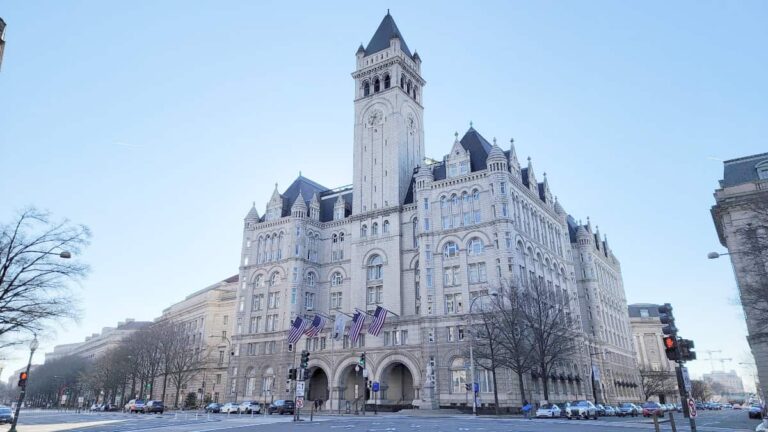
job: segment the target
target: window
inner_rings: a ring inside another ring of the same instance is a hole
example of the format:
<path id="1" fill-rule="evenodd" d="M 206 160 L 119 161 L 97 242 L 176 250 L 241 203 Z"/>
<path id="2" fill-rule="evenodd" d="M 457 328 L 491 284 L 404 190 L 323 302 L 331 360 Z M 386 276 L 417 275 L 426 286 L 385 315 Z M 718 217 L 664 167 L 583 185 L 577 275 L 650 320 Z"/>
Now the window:
<path id="1" fill-rule="evenodd" d="M 482 254 L 483 250 L 483 243 L 481 239 L 476 237 L 470 240 L 468 250 L 469 248 L 469 254 L 472 255 L 478 255 Z"/>
<path id="2" fill-rule="evenodd" d="M 506 182 L 502 182 L 504 181 L 500 182 L 500 193 L 502 194 L 506 194 Z"/>
<path id="3" fill-rule="evenodd" d="M 383 261 L 379 255 L 374 255 L 368 260 L 367 273 L 367 281 L 382 280 L 382 273 Z"/>
<path id="4" fill-rule="evenodd" d="M 374 80 L 374 93 L 379 92 L 380 90 L 380 81 L 378 77 L 377 76 Z"/>
<path id="5" fill-rule="evenodd" d="M 382 303 L 383 286 L 373 286 L 367 288 L 367 304 L 378 304 Z"/>
<path id="6" fill-rule="evenodd" d="M 457 244 L 453 241 L 449 242 L 444 246 L 443 253 L 445 257 L 450 258 L 458 256 L 459 249 Z"/>
<path id="7" fill-rule="evenodd" d="M 390 74 L 385 74 L 384 77 L 384 89 L 389 89 L 391 84 Z"/>
<path id="8" fill-rule="evenodd" d="M 223 318 L 223 323 L 224 325 L 228 325 L 228 315 L 224 315 Z"/>
<path id="9" fill-rule="evenodd" d="M 429 208 L 429 200 L 428 198 L 424 198 L 423 201 L 423 208 L 426 210 L 430 209 Z"/>
<path id="10" fill-rule="evenodd" d="M 433 269 L 431 268 L 427 268 L 426 271 L 426 284 L 428 288 L 432 288 L 433 286 Z"/>
<path id="11" fill-rule="evenodd" d="M 452 267 L 448 267 L 444 268 L 444 279 L 443 284 L 445 287 L 456 286 L 460 285 L 460 266 L 454 266 Z"/>
<path id="12" fill-rule="evenodd" d="M 383 234 L 389 234 L 389 227 L 390 225 L 388 220 L 385 220 L 383 224 Z"/>
<path id="13" fill-rule="evenodd" d="M 259 295 L 254 295 L 252 299 L 252 310 L 255 311 L 261 310 L 263 306 L 264 298 L 264 294 L 257 294 Z"/>
<path id="14" fill-rule="evenodd" d="M 758 177 L 761 180 L 768 180 L 768 161 L 765 161 L 760 163 L 756 166 Z"/>
<path id="15" fill-rule="evenodd" d="M 280 282 L 280 278 L 279 273 L 275 272 L 270 276 L 269 285 L 271 287 L 273 287 L 279 284 Z"/>
<path id="16" fill-rule="evenodd" d="M 649 316 L 649 310 L 647 309 L 640 309 L 640 316 L 643 318 L 648 318 Z"/>
<path id="17" fill-rule="evenodd" d="M 424 221 L 424 230 L 425 232 L 429 232 L 430 230 L 430 220 L 429 218 L 425 218 Z"/>
<path id="18" fill-rule="evenodd" d="M 480 263 L 470 263 L 468 266 L 468 278 L 470 284 L 487 282 L 486 265 L 483 261 Z"/>
<path id="19" fill-rule="evenodd" d="M 464 367 L 464 361 L 462 358 L 458 358 L 453 361 L 451 368 L 451 392 L 455 394 L 459 394 L 467 392 L 466 387 L 467 382 L 466 371 Z"/>
<path id="20" fill-rule="evenodd" d="M 315 293 L 305 293 L 304 306 L 306 310 L 313 310 L 314 308 Z"/>
<path id="21" fill-rule="evenodd" d="M 361 227 L 361 237 L 367 237 L 368 233 L 368 229 L 366 224 L 363 224 Z"/>
<path id="22" fill-rule="evenodd" d="M 257 316 L 255 317 L 251 317 L 249 328 L 249 332 L 252 333 L 258 333 L 261 326 L 261 322 L 262 318 L 261 316 Z"/>
<path id="23" fill-rule="evenodd" d="M 311 272 L 306 275 L 306 285 L 309 287 L 315 287 L 316 283 L 316 274 L 312 272 Z"/>
<path id="24" fill-rule="evenodd" d="M 332 292 L 331 295 L 331 302 L 330 300 L 331 306 L 330 304 L 331 309 L 340 309 L 342 306 L 342 292 Z"/>
<path id="25" fill-rule="evenodd" d="M 268 295 L 268 309 L 274 309 L 279 308 L 280 304 L 280 293 L 278 292 L 270 292 Z"/>
<path id="26" fill-rule="evenodd" d="M 459 167 L 460 165 L 460 173 L 463 174 L 467 174 L 469 171 L 469 161 L 467 160 L 463 161 L 461 161 Z"/>
<path id="27" fill-rule="evenodd" d="M 462 294 L 446 294 L 445 297 L 445 313 L 448 314 L 459 313 L 463 313 Z"/>
<path id="28" fill-rule="evenodd" d="M 276 331 L 277 325 L 278 317 L 277 313 L 272 315 L 267 315 L 266 326 L 265 331 Z"/>
<path id="29" fill-rule="evenodd" d="M 340 272 L 334 272 L 331 278 L 331 285 L 334 286 L 339 286 L 343 283 L 343 278 Z"/>
<path id="30" fill-rule="evenodd" d="M 378 235 L 378 223 L 374 222 L 372 225 L 371 230 L 371 235 L 374 236 Z"/>
<path id="31" fill-rule="evenodd" d="M 257 275 L 254 281 L 254 286 L 258 288 L 259 287 L 264 287 L 265 285 L 265 283 L 263 275 Z"/>

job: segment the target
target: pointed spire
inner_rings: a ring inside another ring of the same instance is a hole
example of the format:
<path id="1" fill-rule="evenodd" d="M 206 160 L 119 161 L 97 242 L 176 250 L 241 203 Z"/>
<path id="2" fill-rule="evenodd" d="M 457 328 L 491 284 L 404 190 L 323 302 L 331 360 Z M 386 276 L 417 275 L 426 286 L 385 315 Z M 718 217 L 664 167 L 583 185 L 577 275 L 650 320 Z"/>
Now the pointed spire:
<path id="1" fill-rule="evenodd" d="M 312 197 L 311 201 L 310 202 L 310 206 L 319 206 L 320 205 L 318 196 L 316 192 L 315 192 Z"/>
<path id="2" fill-rule="evenodd" d="M 388 12 L 383 19 L 365 49 L 365 55 L 369 55 L 390 48 L 390 40 L 397 37 L 400 41 L 400 49 L 409 57 L 413 57 L 391 14 Z"/>
<path id="3" fill-rule="evenodd" d="M 252 205 L 252 207 L 246 216 L 245 220 L 256 220 L 256 222 L 259 218 L 259 215 L 255 205 L 255 200 Z"/>
<path id="4" fill-rule="evenodd" d="M 294 217 L 306 217 L 307 208 L 306 203 L 300 191 L 291 209 L 291 215 Z"/>
<path id="5" fill-rule="evenodd" d="M 474 128 L 473 127 L 473 123 L 471 120 L 469 123 L 470 129 Z"/>

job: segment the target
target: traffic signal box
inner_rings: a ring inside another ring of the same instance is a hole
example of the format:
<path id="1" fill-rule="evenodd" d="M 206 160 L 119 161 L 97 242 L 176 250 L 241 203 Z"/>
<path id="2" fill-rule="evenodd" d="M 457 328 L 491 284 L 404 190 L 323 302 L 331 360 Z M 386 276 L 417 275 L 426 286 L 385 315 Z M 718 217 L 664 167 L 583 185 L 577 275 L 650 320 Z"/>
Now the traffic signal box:
<path id="1" fill-rule="evenodd" d="M 27 381 L 28 377 L 28 373 L 26 372 L 21 372 L 19 375 L 18 387 L 25 388 L 26 386 Z"/>

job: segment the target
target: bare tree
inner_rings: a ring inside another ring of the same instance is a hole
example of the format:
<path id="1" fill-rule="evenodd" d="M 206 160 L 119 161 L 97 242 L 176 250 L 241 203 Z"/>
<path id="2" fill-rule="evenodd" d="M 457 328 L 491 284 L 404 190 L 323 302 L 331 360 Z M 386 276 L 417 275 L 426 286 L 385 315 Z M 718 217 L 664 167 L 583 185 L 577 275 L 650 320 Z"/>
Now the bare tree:
<path id="1" fill-rule="evenodd" d="M 31 372 L 27 387 L 28 400 L 44 404 L 56 405 L 60 400 L 62 394 L 67 393 L 72 396 L 81 394 L 83 387 L 83 374 L 87 369 L 89 364 L 86 360 L 78 356 L 64 356 L 47 362 L 37 367 Z"/>
<path id="2" fill-rule="evenodd" d="M 178 403 L 179 397 L 182 387 L 186 385 L 199 371 L 202 366 L 204 354 L 199 344 L 190 343 L 189 335 L 178 329 L 169 333 L 172 337 L 168 338 L 170 346 L 170 354 L 168 358 L 170 377 L 172 383 L 176 389 L 174 404 Z"/>
<path id="3" fill-rule="evenodd" d="M 641 380 L 641 388 L 646 401 L 653 395 L 664 395 L 674 393 L 677 389 L 674 373 L 668 371 L 656 370 L 645 368 L 641 368 L 639 372 Z"/>
<path id="4" fill-rule="evenodd" d="M 40 332 L 48 321 L 64 318 L 77 318 L 77 310 L 70 288 L 70 283 L 82 280 L 89 268 L 79 261 L 62 259 L 79 253 L 89 243 L 90 231 L 83 225 L 74 225 L 67 221 L 53 222 L 50 214 L 33 208 L 21 212 L 13 223 L 0 225 L 0 338 L 19 331 Z"/>
<path id="5" fill-rule="evenodd" d="M 711 389 L 709 385 L 706 381 L 700 380 L 691 380 L 691 397 L 696 400 L 704 402 L 708 400 L 713 394 Z"/>
<path id="6" fill-rule="evenodd" d="M 527 323 L 524 308 L 525 303 L 523 291 L 513 285 L 500 290 L 495 305 L 496 316 L 502 329 L 498 342 L 503 353 L 500 363 L 511 370 L 517 375 L 520 392 L 521 402 L 526 400 L 526 395 L 524 375 L 531 371 L 536 362 L 536 357 L 532 355 L 532 344 L 531 333 Z"/>
<path id="7" fill-rule="evenodd" d="M 469 330 L 473 332 L 474 356 L 476 365 L 483 369 L 491 372 L 492 376 L 495 407 L 496 413 L 499 414 L 499 406 L 496 371 L 502 366 L 502 360 L 506 355 L 501 344 L 504 330 L 495 305 L 493 304 L 481 308 L 481 313 L 474 320 L 474 324 L 472 329 Z M 470 377 L 473 381 L 476 377 Z"/>
<path id="8" fill-rule="evenodd" d="M 531 280 L 523 295 L 523 317 L 530 332 L 531 342 L 531 353 L 535 358 L 536 364 L 542 377 L 544 398 L 549 399 L 548 376 L 558 364 L 564 364 L 579 352 L 573 336 L 574 332 L 568 314 L 568 299 L 560 297 L 552 290 L 547 288 L 541 281 Z"/>

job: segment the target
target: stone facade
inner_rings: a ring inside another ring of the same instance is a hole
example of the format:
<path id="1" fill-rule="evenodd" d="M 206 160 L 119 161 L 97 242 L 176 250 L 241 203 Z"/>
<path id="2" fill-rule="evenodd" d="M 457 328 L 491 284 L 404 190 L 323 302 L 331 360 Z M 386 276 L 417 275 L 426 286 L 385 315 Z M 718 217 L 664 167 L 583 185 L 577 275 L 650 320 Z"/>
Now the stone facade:
<path id="1" fill-rule="evenodd" d="M 714 390 L 721 390 L 721 395 L 740 395 L 744 393 L 744 387 L 742 379 L 734 370 L 728 372 L 724 371 L 714 371 L 710 373 L 703 374 L 702 379 L 710 383 L 715 384 L 720 387 Z"/>
<path id="2" fill-rule="evenodd" d="M 167 406 L 181 406 L 187 393 L 194 392 L 204 399 L 219 402 L 224 400 L 225 389 L 228 378 L 228 371 L 232 350 L 231 341 L 229 332 L 236 309 L 236 294 L 239 277 L 235 275 L 189 295 L 184 300 L 166 308 L 156 322 L 168 321 L 174 323 L 179 329 L 187 334 L 190 349 L 199 349 L 202 353 L 203 362 L 199 371 L 185 384 L 181 386 L 179 400 L 175 400 L 176 388 L 169 378 L 165 384 L 167 389 L 164 402 Z M 154 381 L 155 396 L 160 398 L 165 378 L 161 376 Z"/>
<path id="3" fill-rule="evenodd" d="M 4 51 L 5 43 L 5 28 L 6 24 L 2 18 L 0 18 L 0 68 L 1 70 Z"/>
<path id="4" fill-rule="evenodd" d="M 110 350 L 117 347 L 122 341 L 136 331 L 141 329 L 151 324 L 151 322 L 143 321 L 136 321 L 129 318 L 123 322 L 119 322 L 116 327 L 106 327 L 102 329 L 101 333 L 95 333 L 87 337 L 84 342 L 66 344 L 54 346 L 53 351 L 45 354 L 45 362 L 70 355 L 76 355 L 91 361 L 106 353 Z"/>
<path id="5" fill-rule="evenodd" d="M 589 344 L 601 353 L 604 393 L 615 401 L 638 399 L 625 387 L 614 390 L 614 382 L 630 383 L 636 374 L 628 324 L 618 311 L 626 307 L 618 262 L 599 239 L 582 250 L 570 237 L 568 215 L 552 194 L 545 174 L 539 183 L 530 158 L 524 167 L 519 163 L 513 141 L 505 151 L 471 127 L 461 138 L 457 132 L 448 153 L 440 162 L 424 157 L 421 58 L 411 52 L 389 13 L 383 20 L 367 47 L 360 46 L 356 56 L 353 185 L 329 189 L 300 175 L 282 194 L 277 185 L 261 217 L 254 206 L 244 220 L 240 281 L 233 331 L 234 353 L 227 399 L 272 400 L 289 396 L 287 370 L 297 364 L 298 350 L 311 351 L 307 399 L 327 401 L 324 408 L 335 410 L 364 401 L 363 376 L 354 368 L 365 351 L 368 380 L 381 383 L 376 404 L 430 408 L 472 405 L 464 384 L 472 381 L 468 371 L 468 310 L 472 300 L 500 286 L 540 283 L 561 298 L 577 339 L 586 338 L 581 323 L 595 326 Z M 552 402 L 591 397 L 589 354 L 586 350 L 553 370 L 549 387 Z M 379 305 L 391 311 L 380 336 L 363 334 L 354 345 L 345 334 L 333 339 L 333 321 L 357 309 L 372 313 Z M 287 333 L 295 316 L 313 317 L 317 312 L 329 317 L 325 330 L 313 339 L 302 338 L 295 347 L 287 345 Z M 496 375 L 501 406 L 521 406 L 516 376 L 507 369 Z M 489 372 L 477 370 L 481 405 L 493 404 L 493 381 Z M 541 378 L 526 375 L 530 401 L 543 399 Z M 576 278 L 575 251 L 591 260 L 588 278 Z M 585 309 L 578 304 L 581 290 L 595 296 L 595 303 Z M 600 317 L 584 321 L 582 311 L 592 312 Z"/>
<path id="6" fill-rule="evenodd" d="M 768 152 L 726 161 L 724 163 L 724 176 L 714 194 L 716 202 L 711 211 L 720 243 L 728 249 L 737 284 L 741 292 L 741 299 L 748 298 L 743 290 L 747 287 L 766 280 L 768 273 L 768 208 Z M 760 384 L 761 395 L 768 395 L 768 330 L 765 326 L 765 313 L 758 313 L 748 305 L 743 304 L 748 332 L 748 341 L 755 360 Z M 762 243 L 760 249 L 748 250 L 743 233 Z M 765 299 L 750 299 L 764 304 Z"/>
<path id="7" fill-rule="evenodd" d="M 666 402 L 678 402 L 680 399 L 675 377 L 676 363 L 667 359 L 663 339 L 663 325 L 660 320 L 657 304 L 643 303 L 628 305 L 628 313 L 632 334 L 634 348 L 637 363 L 641 369 L 668 373 L 671 377 L 669 391 L 665 393 Z M 658 400 L 658 396 L 652 397 Z"/>

